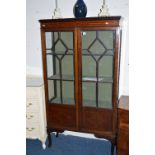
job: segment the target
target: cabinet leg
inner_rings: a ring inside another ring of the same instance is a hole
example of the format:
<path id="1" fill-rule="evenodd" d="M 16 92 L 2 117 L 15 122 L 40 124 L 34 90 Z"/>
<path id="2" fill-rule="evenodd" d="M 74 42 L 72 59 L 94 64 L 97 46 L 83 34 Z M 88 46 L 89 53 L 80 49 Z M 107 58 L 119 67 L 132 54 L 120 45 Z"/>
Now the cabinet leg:
<path id="1" fill-rule="evenodd" d="M 50 131 L 47 131 L 48 137 L 48 147 L 51 147 L 52 145 L 52 141 Z"/>
<path id="2" fill-rule="evenodd" d="M 56 131 L 56 137 L 60 136 L 59 135 L 58 131 L 57 133 Z"/>
<path id="3" fill-rule="evenodd" d="M 112 139 L 111 141 L 111 155 L 114 155 L 114 151 L 115 143 Z"/>
<path id="4" fill-rule="evenodd" d="M 63 130 L 56 130 L 56 137 L 60 136 L 59 135 L 59 133 L 63 133 L 65 131 Z"/>

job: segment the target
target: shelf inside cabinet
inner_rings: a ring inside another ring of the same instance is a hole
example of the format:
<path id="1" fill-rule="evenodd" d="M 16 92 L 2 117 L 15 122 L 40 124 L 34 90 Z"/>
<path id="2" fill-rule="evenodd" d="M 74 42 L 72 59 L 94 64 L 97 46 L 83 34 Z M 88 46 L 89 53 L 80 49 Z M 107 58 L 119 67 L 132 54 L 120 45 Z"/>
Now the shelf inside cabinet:
<path id="1" fill-rule="evenodd" d="M 55 74 L 55 75 L 49 77 L 48 80 L 61 80 L 61 79 L 65 81 L 74 81 L 74 76 L 72 75 L 62 75 L 62 79 L 59 74 Z"/>
<path id="2" fill-rule="evenodd" d="M 73 49 L 69 49 L 65 51 L 54 51 L 51 49 L 46 49 L 46 55 L 61 55 L 59 56 L 64 55 L 73 55 Z"/>
<path id="3" fill-rule="evenodd" d="M 72 105 L 75 104 L 75 100 L 72 98 L 63 98 L 63 103 L 62 104 L 68 104 Z M 51 98 L 49 101 L 49 103 L 52 103 L 61 104 L 61 99 L 60 97 L 53 97 L 55 98 Z"/>
<path id="4" fill-rule="evenodd" d="M 53 56 L 57 55 L 61 55 L 59 56 L 64 55 L 71 55 L 72 56 L 74 54 L 73 49 L 69 49 L 67 52 L 61 51 L 56 51 L 54 52 L 50 49 L 46 49 L 46 55 L 55 55 Z M 103 53 L 99 52 L 93 52 L 86 50 L 88 49 L 83 49 L 82 51 L 82 55 L 85 56 L 92 56 L 90 55 L 97 56 L 102 56 Z M 108 56 L 114 56 L 114 52 L 113 49 L 110 49 L 104 52 L 106 53 L 103 55 Z"/>
<path id="5" fill-rule="evenodd" d="M 95 77 L 86 77 L 86 76 L 82 78 L 82 81 L 85 82 L 93 82 L 106 83 L 113 83 L 113 79 L 110 77 L 99 77 L 98 79 Z"/>
<path id="6" fill-rule="evenodd" d="M 96 77 L 92 77 L 84 76 L 83 78 L 82 76 L 82 81 L 85 82 L 92 82 L 107 83 L 113 83 L 113 79 L 110 77 L 100 77 L 97 79 Z M 74 81 L 74 76 L 72 75 L 62 75 L 62 78 L 61 78 L 59 74 L 55 74 L 55 75 L 49 77 L 48 80 L 61 80 L 61 79 L 64 81 Z"/>

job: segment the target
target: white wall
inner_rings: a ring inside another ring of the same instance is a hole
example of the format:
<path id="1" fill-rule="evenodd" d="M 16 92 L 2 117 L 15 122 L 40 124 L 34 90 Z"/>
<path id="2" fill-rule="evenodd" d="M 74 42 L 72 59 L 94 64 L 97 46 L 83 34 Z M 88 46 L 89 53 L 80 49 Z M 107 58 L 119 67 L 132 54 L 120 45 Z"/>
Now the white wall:
<path id="1" fill-rule="evenodd" d="M 26 26 L 26 32 L 27 36 L 26 41 L 27 41 L 26 46 L 26 63 L 27 69 L 26 67 L 27 74 L 33 74 L 42 75 L 42 71 L 41 50 L 40 28 L 38 20 L 41 19 L 45 19 L 52 18 L 53 13 L 55 6 L 55 0 L 27 0 L 27 6 L 26 11 L 27 9 Z M 125 25 L 126 25 L 123 29 L 123 38 L 122 49 L 121 58 L 122 56 L 121 63 L 120 85 L 120 95 L 125 94 L 123 95 L 128 95 L 129 93 L 129 82 L 128 75 L 129 77 L 128 66 L 129 61 L 128 58 L 129 57 L 128 50 L 128 0 L 106 0 L 107 5 L 108 4 L 110 15 L 121 15 L 125 20 Z M 58 5 L 61 11 L 63 18 L 68 18 L 73 17 L 73 7 L 76 1 L 77 0 L 58 0 Z M 100 9 L 102 4 L 102 0 L 84 0 L 87 6 L 87 17 L 96 16 L 98 15 Z"/>

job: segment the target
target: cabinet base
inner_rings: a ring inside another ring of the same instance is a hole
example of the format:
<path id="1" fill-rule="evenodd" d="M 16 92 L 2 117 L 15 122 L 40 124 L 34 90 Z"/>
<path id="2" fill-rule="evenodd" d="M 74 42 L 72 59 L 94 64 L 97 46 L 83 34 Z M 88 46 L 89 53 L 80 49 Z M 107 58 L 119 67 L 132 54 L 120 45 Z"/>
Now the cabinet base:
<path id="1" fill-rule="evenodd" d="M 56 137 L 58 137 L 60 135 L 58 134 L 64 132 L 64 130 L 60 130 L 52 129 L 47 129 L 48 139 L 48 147 L 51 147 L 52 145 L 52 139 L 51 134 L 52 132 L 56 132 Z"/>

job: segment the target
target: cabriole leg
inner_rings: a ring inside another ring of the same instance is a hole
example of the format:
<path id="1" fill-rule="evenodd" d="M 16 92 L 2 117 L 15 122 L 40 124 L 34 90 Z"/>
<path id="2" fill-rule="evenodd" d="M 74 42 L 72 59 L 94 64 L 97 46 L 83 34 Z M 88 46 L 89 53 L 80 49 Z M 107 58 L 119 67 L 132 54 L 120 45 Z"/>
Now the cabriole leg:
<path id="1" fill-rule="evenodd" d="M 47 130 L 48 138 L 48 147 L 51 147 L 52 145 L 52 141 L 51 137 L 50 130 Z"/>
<path id="2" fill-rule="evenodd" d="M 114 155 L 115 141 L 115 140 L 111 140 L 111 155 Z"/>
<path id="3" fill-rule="evenodd" d="M 60 136 L 59 135 L 58 131 L 57 133 L 56 131 L 56 137 Z"/>

